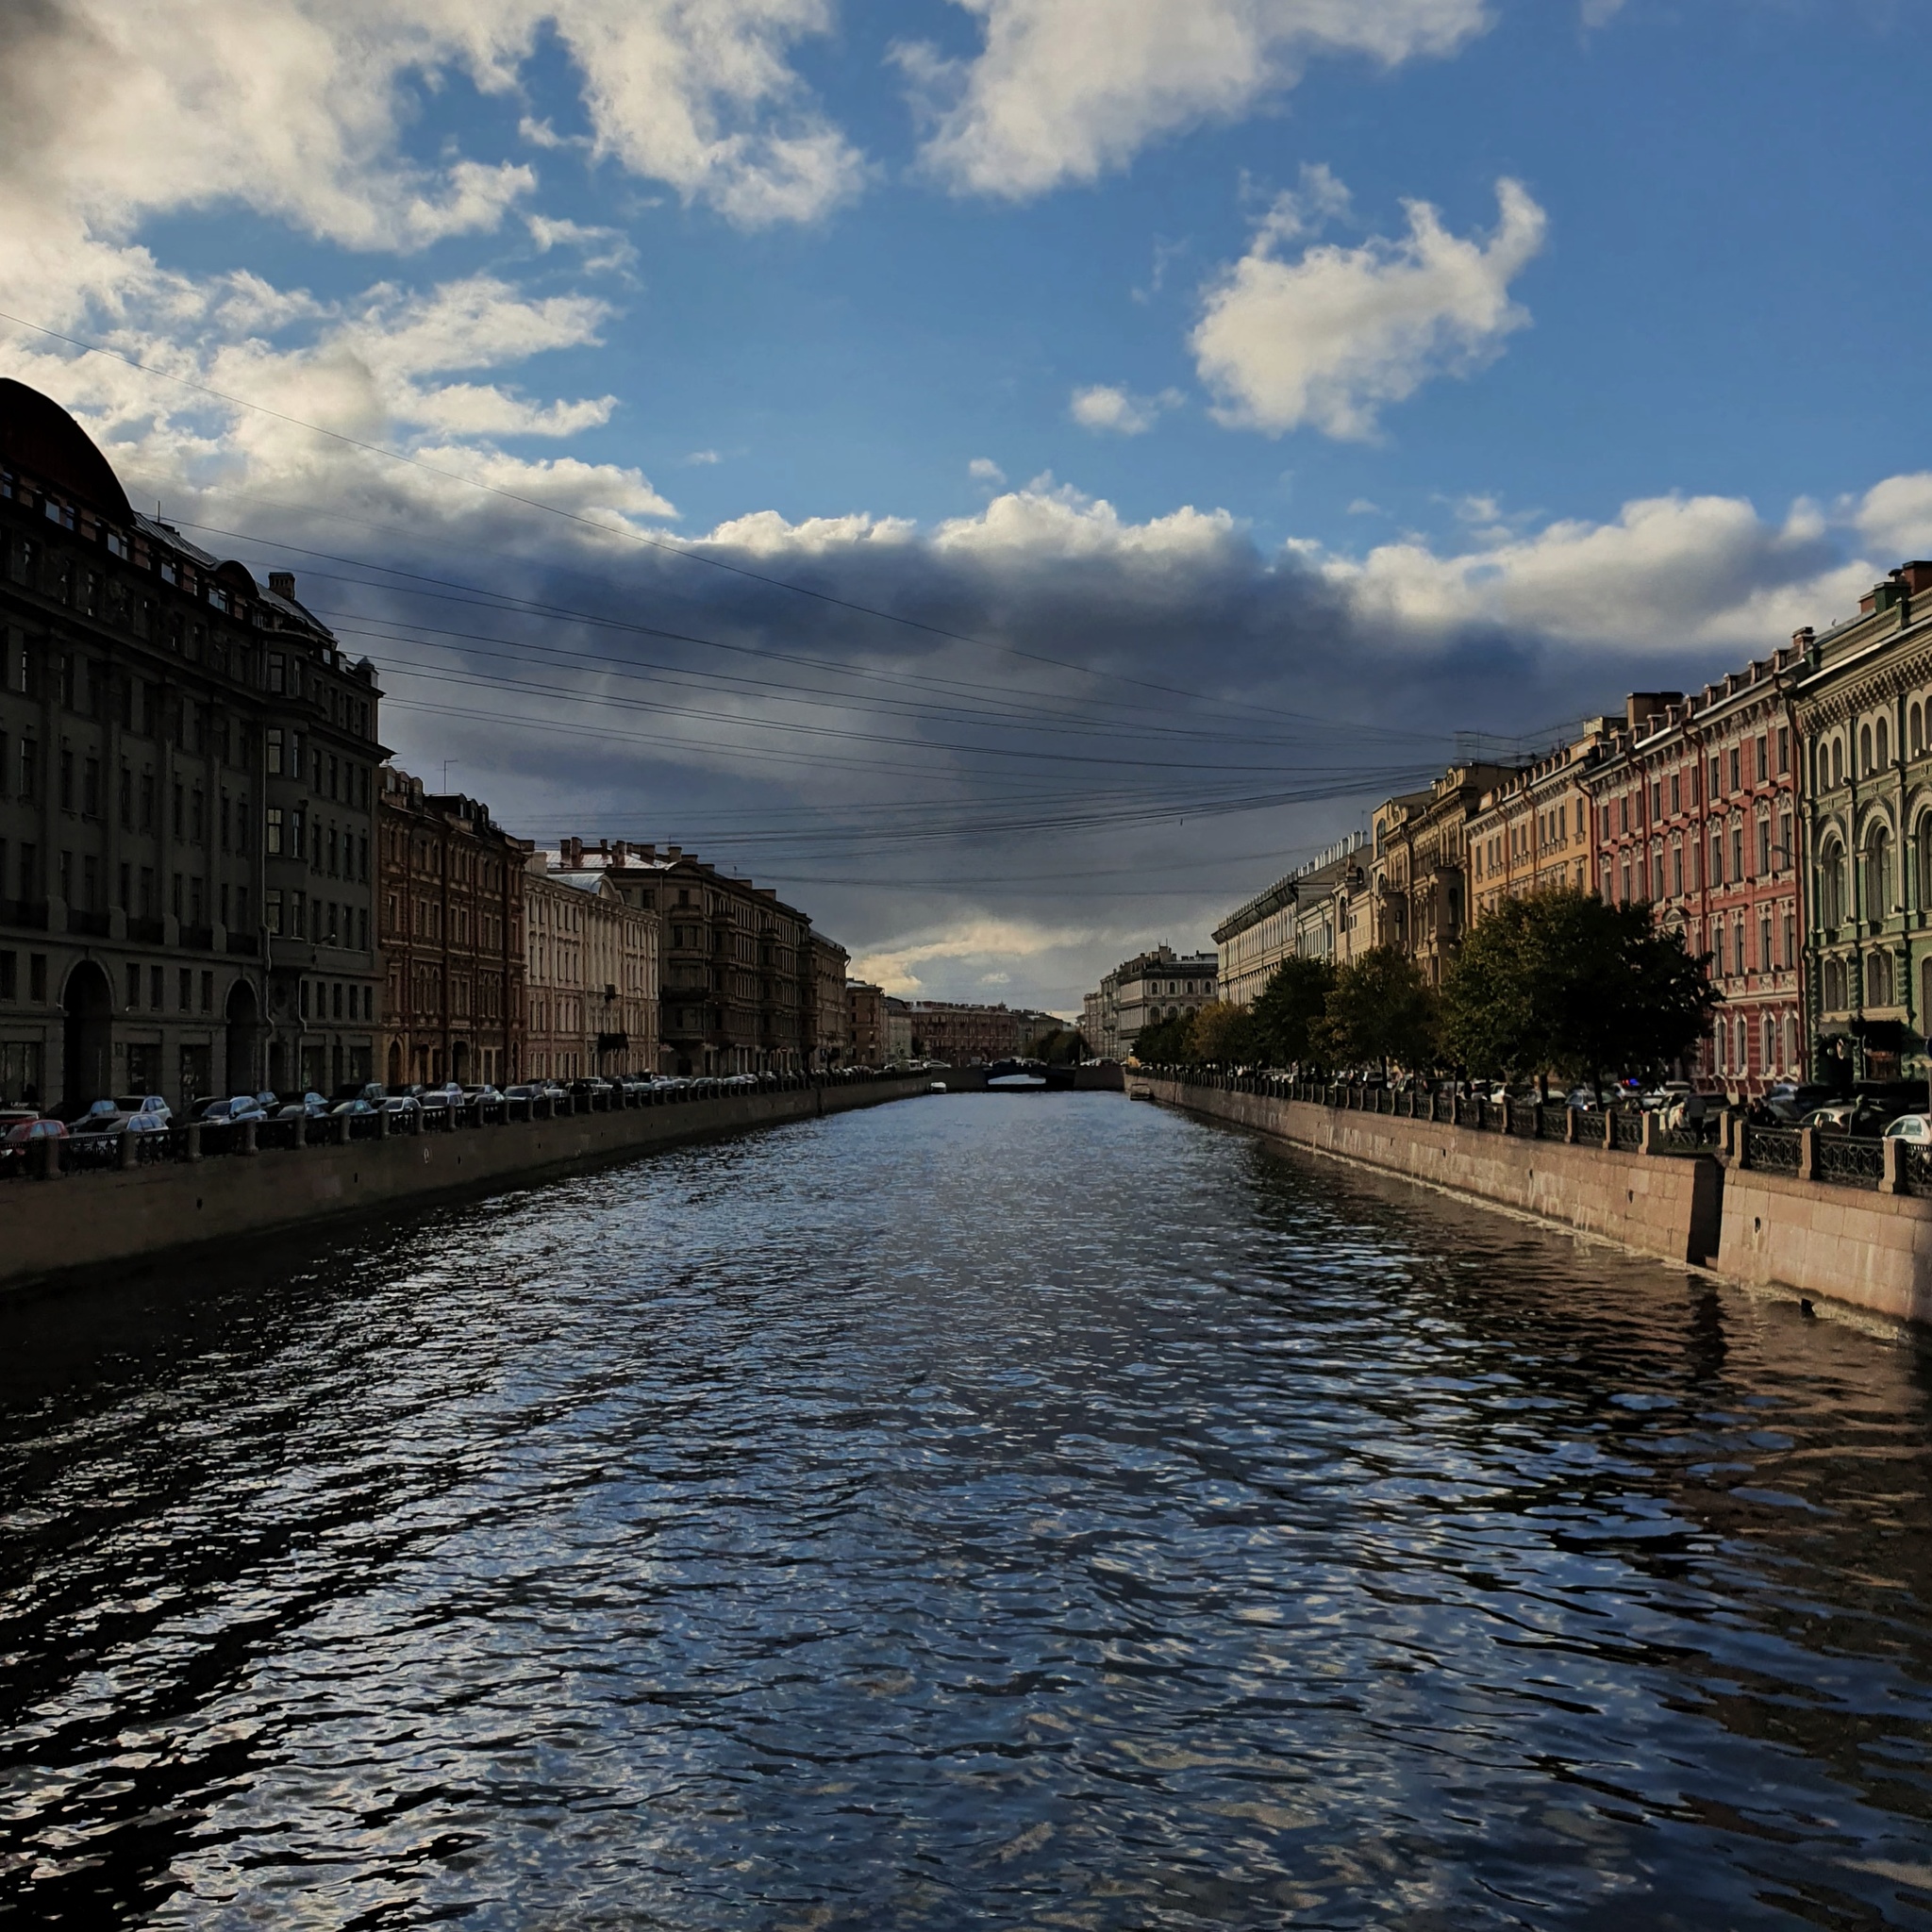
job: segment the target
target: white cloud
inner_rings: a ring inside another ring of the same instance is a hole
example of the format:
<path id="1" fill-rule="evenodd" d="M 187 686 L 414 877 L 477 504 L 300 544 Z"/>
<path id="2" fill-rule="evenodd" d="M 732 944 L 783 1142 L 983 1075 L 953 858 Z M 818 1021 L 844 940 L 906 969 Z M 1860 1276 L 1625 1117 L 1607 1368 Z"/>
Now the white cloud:
<path id="1" fill-rule="evenodd" d="M 637 258 L 637 250 L 621 230 L 608 226 L 580 224 L 567 219 L 552 220 L 533 213 L 525 216 L 525 225 L 539 252 L 545 254 L 558 247 L 575 247 L 582 252 L 585 270 L 595 273 L 630 266 Z"/>
<path id="2" fill-rule="evenodd" d="M 879 985 L 889 993 L 900 997 L 919 997 L 925 989 L 919 969 L 952 967 L 951 979 L 991 986 L 1010 984 L 1011 974 L 1000 969 L 1021 962 L 1037 963 L 1044 957 L 1085 945 L 1095 936 L 1086 930 L 1043 924 L 1026 920 L 981 916 L 949 927 L 886 943 L 884 948 L 853 958 L 852 974 Z M 996 968 L 991 974 L 980 970 L 989 966 Z"/>
<path id="3" fill-rule="evenodd" d="M 1485 0 L 957 0 L 983 22 L 984 48 L 971 62 L 947 61 L 926 44 L 901 45 L 896 54 L 934 125 L 924 153 L 928 165 L 960 190 L 1020 198 L 1123 166 L 1147 142 L 1208 120 L 1235 117 L 1298 81 L 1307 61 L 1323 55 L 1357 56 L 1389 67 L 1418 58 L 1450 55 L 1489 25 Z"/>
<path id="4" fill-rule="evenodd" d="M 1368 440 L 1375 434 L 1379 408 L 1407 397 L 1434 375 L 1467 374 L 1499 354 L 1506 336 L 1527 324 L 1528 314 L 1509 298 L 1509 285 L 1543 245 L 1545 213 L 1520 184 L 1504 178 L 1498 185 L 1500 225 L 1487 240 L 1459 238 L 1445 230 L 1438 209 L 1421 201 L 1406 203 L 1409 229 L 1402 239 L 1373 238 L 1358 247 L 1311 246 L 1291 262 L 1275 254 L 1282 235 L 1275 213 L 1264 221 L 1248 254 L 1206 291 L 1203 315 L 1191 339 L 1201 378 L 1223 398 L 1216 415 L 1227 425 L 1278 433 L 1310 423 L 1337 440 Z"/>
<path id="5" fill-rule="evenodd" d="M 968 464 L 968 474 L 974 481 L 996 488 L 1003 486 L 1007 480 L 1006 475 L 999 465 L 989 458 L 975 458 Z"/>
<path id="6" fill-rule="evenodd" d="M 1481 531 L 1477 549 L 1445 554 L 1414 538 L 1376 547 L 1361 559 L 1318 558 L 1323 575 L 1346 595 L 1359 620 L 1425 640 L 1483 626 L 1588 646 L 1680 655 L 1720 647 L 1762 656 L 1805 624 L 1825 625 L 1849 610 L 1880 571 L 1872 561 L 1845 558 L 1839 533 L 1857 540 L 1867 504 L 1910 494 L 1900 486 L 1924 484 L 1921 530 L 1932 528 L 1932 478 L 1900 478 L 1879 486 L 1833 528 L 1802 502 L 1782 524 L 1769 523 L 1743 498 L 1671 496 L 1630 502 L 1612 522 L 1559 521 L 1530 536 Z"/>
<path id="7" fill-rule="evenodd" d="M 1872 489 L 1849 509 L 1857 531 L 1880 552 L 1902 560 L 1921 558 L 1932 554 L 1932 473 L 1920 473 L 1890 478 Z"/>
<path id="8" fill-rule="evenodd" d="M 1153 427 L 1162 412 L 1180 406 L 1185 400 L 1178 391 L 1170 389 L 1154 397 L 1138 395 L 1117 387 L 1096 385 L 1075 390 L 1070 399 L 1069 413 L 1076 425 L 1097 433 L 1110 432 L 1127 436 L 1141 435 Z"/>
<path id="9" fill-rule="evenodd" d="M 1580 14 L 1582 23 L 1587 29 L 1604 26 L 1623 9 L 1626 0 L 1581 0 Z"/>
<path id="10" fill-rule="evenodd" d="M 693 451 L 687 454 L 683 460 L 687 465 L 703 467 L 715 466 L 723 460 L 720 451 L 708 448 Z"/>
<path id="11" fill-rule="evenodd" d="M 814 218 L 858 189 L 862 160 L 811 104 L 787 58 L 793 42 L 829 27 L 829 0 L 208 0 L 158 9 L 142 0 L 18 0 L 0 14 L 0 228 L 10 242 L 1 287 L 38 298 L 41 320 L 72 317 L 88 295 L 109 297 L 153 266 L 131 243 L 142 221 L 157 213 L 226 206 L 249 208 L 311 236 L 355 249 L 415 249 L 453 234 L 493 229 L 538 184 L 529 165 L 447 154 L 431 162 L 411 158 L 407 141 L 418 96 L 455 72 L 489 93 L 512 93 L 545 31 L 555 33 L 575 63 L 594 151 L 747 225 Z M 526 118 L 526 140 L 558 140 Z"/>

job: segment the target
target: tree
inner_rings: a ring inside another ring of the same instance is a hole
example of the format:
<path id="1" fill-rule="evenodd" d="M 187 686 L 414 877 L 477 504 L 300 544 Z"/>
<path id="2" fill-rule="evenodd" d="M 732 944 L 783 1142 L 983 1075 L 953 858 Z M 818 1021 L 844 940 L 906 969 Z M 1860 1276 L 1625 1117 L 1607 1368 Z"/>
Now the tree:
<path id="1" fill-rule="evenodd" d="M 1454 1055 L 1474 1071 L 1521 1078 L 1549 1071 L 1598 1086 L 1605 1074 L 1652 1074 L 1683 1058 L 1706 1032 L 1719 996 L 1707 980 L 1706 957 L 1690 957 L 1678 931 L 1656 931 L 1648 904 L 1611 906 L 1591 894 L 1564 890 L 1502 905 L 1473 928 L 1444 981 L 1444 1038 Z"/>
<path id="2" fill-rule="evenodd" d="M 1272 1066 L 1284 1067 L 1314 1058 L 1313 1031 L 1324 1016 L 1328 996 L 1336 982 L 1336 972 L 1331 960 L 1291 957 L 1279 964 L 1250 1009 L 1257 1057 Z"/>
<path id="3" fill-rule="evenodd" d="M 1386 1070 L 1391 1063 L 1412 1069 L 1431 1065 L 1436 1058 L 1437 996 L 1416 962 L 1393 947 L 1384 946 L 1372 949 L 1339 971 L 1311 1043 L 1337 1065 L 1357 1066 L 1375 1061 Z"/>
<path id="4" fill-rule="evenodd" d="M 1227 1066 L 1250 1063 L 1258 1057 L 1258 1039 L 1252 1016 L 1241 1007 L 1217 1001 L 1201 1008 L 1193 1016 L 1189 1031 L 1190 1055 L 1194 1063 Z"/>
<path id="5" fill-rule="evenodd" d="M 1142 1028 L 1133 1042 L 1132 1056 L 1146 1064 L 1190 1064 L 1193 1059 L 1190 1016 L 1180 1013 L 1174 1017 Z"/>

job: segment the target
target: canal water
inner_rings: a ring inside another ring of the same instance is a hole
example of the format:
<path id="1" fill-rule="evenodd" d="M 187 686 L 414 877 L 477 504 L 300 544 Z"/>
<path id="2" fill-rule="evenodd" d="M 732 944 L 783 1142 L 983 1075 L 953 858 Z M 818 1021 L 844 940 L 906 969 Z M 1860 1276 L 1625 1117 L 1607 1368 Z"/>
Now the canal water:
<path id="1" fill-rule="evenodd" d="M 358 1225 L 0 1315 L 0 1913 L 77 1927 L 933 1928 L 1877 1926 L 1932 1922 L 1932 1430 L 1925 1357 L 1913 1347 L 1106 1095 L 938 1096 L 678 1152 L 397 1224 Z"/>

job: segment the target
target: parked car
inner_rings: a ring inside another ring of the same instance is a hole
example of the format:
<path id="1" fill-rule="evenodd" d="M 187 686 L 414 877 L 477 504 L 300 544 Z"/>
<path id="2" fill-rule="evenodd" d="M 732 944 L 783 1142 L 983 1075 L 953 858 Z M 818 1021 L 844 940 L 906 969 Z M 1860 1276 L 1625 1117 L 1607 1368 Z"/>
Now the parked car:
<path id="1" fill-rule="evenodd" d="M 265 1110 L 256 1095 L 243 1094 L 223 1099 L 210 1099 L 198 1103 L 196 1116 L 204 1124 L 218 1125 L 238 1124 L 249 1119 L 259 1121 L 266 1118 Z"/>
<path id="2" fill-rule="evenodd" d="M 358 1099 L 367 1103 L 373 1111 L 386 1096 L 387 1090 L 382 1082 L 376 1081 L 344 1083 L 336 1087 L 330 1097 L 339 1108 L 341 1103 Z"/>
<path id="3" fill-rule="evenodd" d="M 415 1092 L 398 1091 L 386 1094 L 377 1109 L 389 1118 L 391 1130 L 409 1131 L 414 1127 L 422 1114 L 421 1105 Z"/>
<path id="4" fill-rule="evenodd" d="M 1763 1104 L 1768 1113 L 1781 1125 L 1797 1125 L 1812 1111 L 1833 1104 L 1835 1091 L 1821 1084 L 1782 1081 L 1774 1084 L 1767 1091 Z"/>
<path id="5" fill-rule="evenodd" d="M 372 1117 L 380 1110 L 377 1104 L 358 1094 L 354 1097 L 335 1103 L 330 1109 L 331 1117 Z"/>
<path id="6" fill-rule="evenodd" d="M 1802 1121 L 1801 1126 L 1830 1134 L 1867 1138 L 1880 1137 L 1890 1121 L 1886 1110 L 1860 1101 L 1840 1101 L 1815 1109 Z"/>
<path id="7" fill-rule="evenodd" d="M 460 1089 L 461 1104 L 471 1107 L 492 1108 L 500 1107 L 506 1096 L 492 1085 L 485 1084 Z"/>
<path id="8" fill-rule="evenodd" d="M 0 1128 L 0 1174 L 17 1174 L 25 1171 L 31 1157 L 32 1142 L 45 1140 L 64 1140 L 69 1137 L 66 1124 L 55 1118 L 32 1116 L 25 1118 L 15 1118 Z"/>
<path id="9" fill-rule="evenodd" d="M 1902 1115 L 1890 1122 L 1884 1130 L 1884 1138 L 1902 1140 L 1916 1145 L 1932 1146 L 1932 1113 L 1920 1112 Z"/>

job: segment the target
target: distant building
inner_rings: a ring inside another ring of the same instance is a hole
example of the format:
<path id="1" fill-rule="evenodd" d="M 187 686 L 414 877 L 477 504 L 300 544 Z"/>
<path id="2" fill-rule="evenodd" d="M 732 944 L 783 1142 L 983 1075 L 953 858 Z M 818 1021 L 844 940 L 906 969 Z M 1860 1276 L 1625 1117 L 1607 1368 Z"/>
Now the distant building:
<path id="1" fill-rule="evenodd" d="M 1292 871 L 1234 912 L 1214 930 L 1221 999 L 1244 1008 L 1253 1004 L 1285 958 L 1313 957 L 1335 960 L 1344 954 L 1348 938 L 1342 899 L 1337 895 L 1354 874 L 1366 877 L 1363 858 L 1369 835 L 1357 831 Z"/>
<path id="2" fill-rule="evenodd" d="M 881 989 L 872 983 L 849 979 L 846 983 L 847 1027 L 852 1064 L 875 1068 L 885 1064 L 890 1057 L 885 996 Z"/>
<path id="3" fill-rule="evenodd" d="M 912 1001 L 908 1004 L 911 1058 L 941 1060 L 959 1066 L 987 1062 L 1018 1055 L 1022 1042 L 1021 1016 L 1003 1005 L 990 1006 L 931 1001 Z"/>
<path id="4" fill-rule="evenodd" d="M 500 1084 L 523 1077 L 525 1052 L 525 869 L 533 848 L 495 824 L 486 805 L 462 795 L 427 793 L 422 781 L 391 766 L 380 773 L 376 838 L 378 918 L 384 970 L 378 1075 L 391 1084 L 457 1082 Z"/>
<path id="5" fill-rule="evenodd" d="M 1217 999 L 1218 956 L 1209 952 L 1179 957 L 1165 943 L 1121 964 L 1114 973 L 1117 1051 L 1122 1055 L 1130 1052 L 1139 1035 L 1149 1026 L 1196 1011 Z"/>
<path id="6" fill-rule="evenodd" d="M 1612 717 L 1592 719 L 1579 737 L 1504 779 L 1485 793 L 1468 826 L 1469 878 L 1474 918 L 1479 920 L 1505 901 L 1559 889 L 1581 891 L 1591 891 L 1591 788 L 1592 774 L 1610 753 L 1620 721 Z"/>
<path id="7" fill-rule="evenodd" d="M 1453 766 L 1427 790 L 1388 801 L 1374 814 L 1373 875 L 1378 944 L 1392 946 L 1417 961 L 1431 983 L 1439 987 L 1470 921 L 1468 824 L 1481 808 L 1483 798 L 1515 776 L 1515 767 L 1474 762 Z"/>
<path id="8" fill-rule="evenodd" d="M 1091 1057 L 1097 1058 L 1118 1058 L 1117 997 L 1118 981 L 1110 973 L 1103 980 L 1098 990 L 1084 996 L 1081 1027 L 1082 1037 Z"/>
<path id="9" fill-rule="evenodd" d="M 572 839 L 563 841 L 562 859 L 568 866 L 603 870 L 622 898 L 661 919 L 660 1020 L 661 1058 L 670 1071 L 685 1074 L 805 1070 L 812 1048 L 810 1035 L 819 997 L 809 919 L 769 890 L 723 873 L 675 846 Z"/>
<path id="10" fill-rule="evenodd" d="M 806 1064 L 810 1071 L 821 1071 L 850 1064 L 853 1058 L 852 1026 L 846 987 L 846 969 L 850 961 L 846 949 L 813 930 L 808 934 L 806 956 L 809 1002 L 804 1007 Z"/>
<path id="11" fill-rule="evenodd" d="M 889 1064 L 902 1063 L 913 1058 L 913 1038 L 910 1004 L 902 998 L 887 996 L 884 1002 L 885 1010 L 883 1020 L 887 1060 Z"/>

